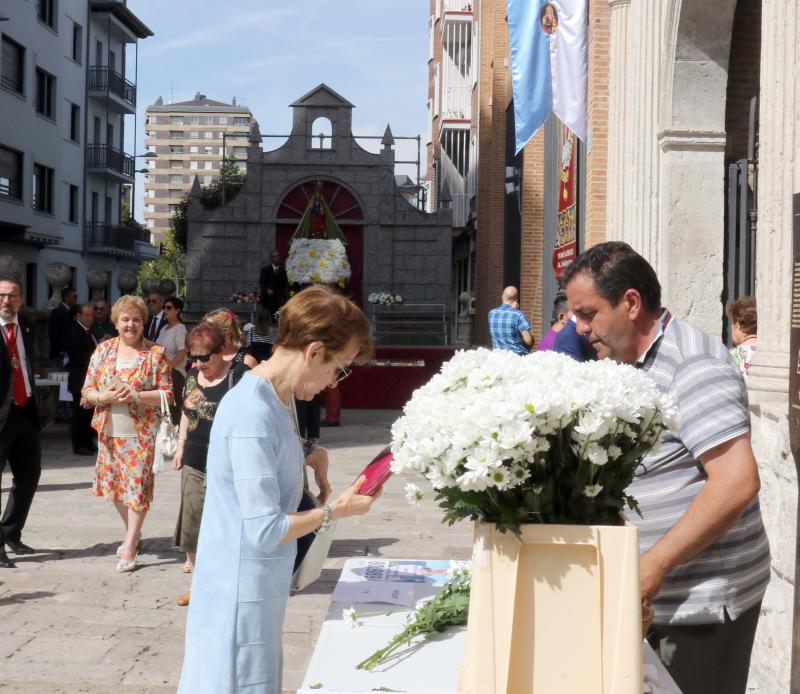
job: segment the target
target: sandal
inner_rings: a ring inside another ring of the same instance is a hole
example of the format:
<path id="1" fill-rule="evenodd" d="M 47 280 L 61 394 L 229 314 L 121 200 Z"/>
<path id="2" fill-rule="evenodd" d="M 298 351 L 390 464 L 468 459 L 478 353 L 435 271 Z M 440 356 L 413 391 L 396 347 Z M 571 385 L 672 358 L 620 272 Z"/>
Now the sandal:
<path id="1" fill-rule="evenodd" d="M 137 563 L 138 553 L 134 555 L 133 559 L 129 561 L 124 559 L 120 559 L 117 564 L 116 568 L 117 572 L 123 573 L 130 572 L 134 571 L 137 567 Z"/>
<path id="2" fill-rule="evenodd" d="M 125 547 L 124 543 L 120 544 L 116 550 L 116 554 L 117 558 L 121 558 L 124 552 L 124 547 Z M 142 548 L 142 540 L 140 539 L 137 543 L 136 552 L 137 554 L 141 552 Z"/>
<path id="3" fill-rule="evenodd" d="M 191 574 L 193 570 L 191 565 L 187 559 L 183 567 L 183 573 Z"/>

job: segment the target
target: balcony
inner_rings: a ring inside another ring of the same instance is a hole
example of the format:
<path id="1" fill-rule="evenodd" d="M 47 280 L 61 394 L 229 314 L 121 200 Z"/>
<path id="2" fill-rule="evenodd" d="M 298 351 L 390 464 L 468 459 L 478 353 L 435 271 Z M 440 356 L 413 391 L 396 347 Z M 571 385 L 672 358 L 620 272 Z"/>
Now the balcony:
<path id="1" fill-rule="evenodd" d="M 470 0 L 443 0 L 443 9 L 445 13 L 473 13 L 473 2 Z"/>
<path id="2" fill-rule="evenodd" d="M 158 249 L 151 244 L 151 236 L 149 230 L 141 230 L 115 225 L 107 224 L 103 222 L 88 222 L 85 226 L 84 242 L 85 248 L 88 252 L 127 257 L 140 256 L 149 258 L 158 256 Z M 151 248 L 153 252 L 148 252 Z"/>
<path id="3" fill-rule="evenodd" d="M 22 199 L 22 194 L 20 182 L 14 179 L 10 179 L 0 175 L 0 198 L 9 198 L 18 201 Z"/>
<path id="4" fill-rule="evenodd" d="M 443 95 L 441 111 L 443 120 L 457 120 L 470 121 L 472 108 L 472 88 L 466 85 L 448 86 L 445 85 L 443 89 Z"/>
<path id="5" fill-rule="evenodd" d="M 108 98 L 109 103 L 114 104 L 123 112 L 131 114 L 135 113 L 136 107 L 136 85 L 127 80 L 124 76 L 107 67 L 89 67 L 88 72 L 88 89 L 90 96 L 97 97 L 103 99 Z"/>
<path id="6" fill-rule="evenodd" d="M 89 145 L 87 148 L 87 168 L 91 171 L 101 171 L 126 182 L 131 181 L 134 175 L 134 158 L 131 156 L 106 145 Z"/>

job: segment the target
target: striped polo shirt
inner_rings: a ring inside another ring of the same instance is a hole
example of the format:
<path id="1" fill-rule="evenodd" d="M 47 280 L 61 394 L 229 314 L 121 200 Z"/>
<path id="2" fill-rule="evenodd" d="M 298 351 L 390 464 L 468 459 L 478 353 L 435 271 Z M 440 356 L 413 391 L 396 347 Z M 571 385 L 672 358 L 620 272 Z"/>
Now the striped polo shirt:
<path id="1" fill-rule="evenodd" d="M 656 382 L 660 389 L 672 397 L 678 409 L 678 430 L 665 435 L 660 448 L 644 458 L 629 491 L 639 502 L 643 518 L 633 517 L 640 529 L 640 552 L 645 553 L 682 517 L 707 480 L 699 457 L 714 447 L 751 431 L 746 386 L 726 347 L 717 339 L 664 312 L 656 339 L 636 363 Z M 723 622 L 725 613 L 734 619 L 761 600 L 770 577 L 770 554 L 757 496 L 726 534 L 702 552 L 670 572 L 653 604 L 656 623 L 691 624 Z"/>

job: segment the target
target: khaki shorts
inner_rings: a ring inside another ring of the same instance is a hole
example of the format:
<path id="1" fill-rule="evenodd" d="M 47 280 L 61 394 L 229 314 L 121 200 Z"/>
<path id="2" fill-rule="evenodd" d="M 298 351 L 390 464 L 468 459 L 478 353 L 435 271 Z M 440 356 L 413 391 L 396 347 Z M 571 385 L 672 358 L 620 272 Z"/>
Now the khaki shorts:
<path id="1" fill-rule="evenodd" d="M 178 518 L 173 539 L 174 544 L 187 552 L 195 553 L 196 551 L 205 496 L 205 474 L 189 466 L 183 466 L 181 470 L 181 504 L 179 510 Z"/>

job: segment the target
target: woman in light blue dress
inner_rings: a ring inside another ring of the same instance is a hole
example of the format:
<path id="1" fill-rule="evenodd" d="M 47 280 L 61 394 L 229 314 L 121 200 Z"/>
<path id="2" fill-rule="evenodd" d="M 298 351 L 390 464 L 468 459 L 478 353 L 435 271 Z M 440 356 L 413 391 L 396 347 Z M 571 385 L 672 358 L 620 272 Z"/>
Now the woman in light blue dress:
<path id="1" fill-rule="evenodd" d="M 328 505 L 330 489 L 327 479 L 327 452 L 320 447 L 308 452 L 305 463 L 313 468 L 324 508 L 297 513 L 303 482 L 304 447 L 297 435 L 292 398 L 309 400 L 326 387 L 333 387 L 350 372 L 346 365 L 369 358 L 372 352 L 370 326 L 362 311 L 344 297 L 323 286 L 315 286 L 298 293 L 282 308 L 278 339 L 272 358 L 253 369 L 221 400 L 212 427 L 207 465 L 207 491 L 200 532 L 187 624 L 184 662 L 179 688 L 179 694 L 280 694 L 282 657 L 281 638 L 297 539 L 336 519 L 367 512 L 376 498 L 357 494 L 362 478 Z"/>

